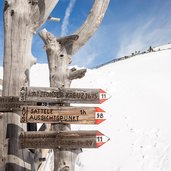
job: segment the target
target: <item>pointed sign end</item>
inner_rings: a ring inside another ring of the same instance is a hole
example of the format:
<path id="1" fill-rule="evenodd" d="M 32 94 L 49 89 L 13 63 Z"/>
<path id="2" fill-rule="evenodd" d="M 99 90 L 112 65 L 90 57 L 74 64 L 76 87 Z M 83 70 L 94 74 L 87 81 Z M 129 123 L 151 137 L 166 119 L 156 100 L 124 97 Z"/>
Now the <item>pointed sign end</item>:
<path id="1" fill-rule="evenodd" d="M 104 102 L 110 98 L 111 96 L 107 93 L 105 93 L 107 92 L 101 89 L 99 91 L 99 102 L 100 104 Z"/>
<path id="2" fill-rule="evenodd" d="M 97 131 L 96 136 L 96 148 L 98 148 L 110 140 L 110 138 L 101 133 L 102 132 Z"/>
<path id="3" fill-rule="evenodd" d="M 106 93 L 106 91 L 105 91 L 101 89 L 100 88 L 99 93 Z"/>
<path id="4" fill-rule="evenodd" d="M 94 108 L 96 109 L 96 112 L 106 112 L 104 110 L 98 107 Z"/>
<path id="5" fill-rule="evenodd" d="M 107 119 L 96 119 L 96 123 L 97 125 L 101 123 Z"/>
<path id="6" fill-rule="evenodd" d="M 106 118 L 106 112 L 102 109 L 98 107 L 96 107 L 95 110 L 96 110 L 95 117 L 96 121 L 95 119 L 95 124 L 99 124 L 106 120 L 107 116 Z"/>
<path id="7" fill-rule="evenodd" d="M 100 104 L 101 104 L 107 100 L 109 99 L 100 99 Z"/>

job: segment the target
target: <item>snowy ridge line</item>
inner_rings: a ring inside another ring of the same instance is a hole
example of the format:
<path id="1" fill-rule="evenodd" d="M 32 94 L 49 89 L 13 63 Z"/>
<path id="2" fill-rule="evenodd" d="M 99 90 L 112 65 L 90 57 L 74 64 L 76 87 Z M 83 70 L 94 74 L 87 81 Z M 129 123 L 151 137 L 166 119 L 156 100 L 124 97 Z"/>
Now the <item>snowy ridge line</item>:
<path id="1" fill-rule="evenodd" d="M 92 68 L 93 69 L 97 69 L 108 64 L 117 62 L 123 60 L 133 57 L 132 55 L 130 56 L 126 56 L 119 58 L 114 59 L 107 62 L 103 64 L 101 64 L 97 66 Z"/>
<path id="2" fill-rule="evenodd" d="M 129 58 L 144 54 L 149 53 L 160 51 L 169 50 L 170 49 L 171 51 L 171 48 L 161 49 L 160 50 L 160 46 L 157 50 L 157 46 L 156 48 L 150 48 L 146 51 L 140 52 L 140 51 L 133 53 L 130 55 L 114 59 L 107 62 L 94 67 L 91 69 L 97 69 L 111 63 L 113 63 L 123 60 L 129 59 Z"/>

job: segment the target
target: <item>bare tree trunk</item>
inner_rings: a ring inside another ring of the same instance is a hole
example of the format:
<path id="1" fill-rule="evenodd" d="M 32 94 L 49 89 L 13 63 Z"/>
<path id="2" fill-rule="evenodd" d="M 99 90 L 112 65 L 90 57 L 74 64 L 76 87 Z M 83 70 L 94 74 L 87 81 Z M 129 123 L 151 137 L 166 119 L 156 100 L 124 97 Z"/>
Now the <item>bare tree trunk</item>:
<path id="1" fill-rule="evenodd" d="M 72 80 L 74 79 L 81 78 L 85 75 L 86 69 L 77 70 L 76 68 L 68 69 L 68 65 L 72 62 L 72 56 L 79 48 L 83 46 L 88 39 L 92 36 L 97 29 L 101 22 L 104 16 L 104 14 L 109 4 L 109 0 L 95 0 L 91 11 L 85 22 L 77 32 L 73 35 L 60 38 L 57 38 L 52 34 L 46 31 L 45 29 L 40 32 L 40 36 L 44 42 L 45 46 L 44 45 L 48 58 L 49 71 L 50 75 L 49 77 L 50 79 L 50 86 L 54 87 L 63 88 L 61 87 L 69 88 Z M 75 161 L 77 156 L 81 149 L 78 149 L 69 151 L 65 149 L 54 149 L 54 171 L 75 171 Z M 52 124 L 52 131 L 66 131 L 70 130 L 70 125 L 58 124 Z M 68 103 L 63 105 L 69 105 Z"/>
<path id="2" fill-rule="evenodd" d="M 72 46 L 70 46 L 77 38 L 77 36 L 71 36 L 66 38 L 66 43 L 66 44 L 64 44 L 62 44 L 60 38 L 57 42 L 55 37 L 50 33 L 49 33 L 45 30 L 43 30 L 40 34 L 41 37 L 45 43 L 45 47 L 47 54 L 50 73 L 50 85 L 51 87 L 55 87 L 62 88 L 62 87 L 69 88 L 71 83 L 72 79 L 77 78 L 81 78 L 85 75 L 86 69 L 79 70 L 73 69 L 72 70 L 68 69 L 68 66 L 72 59 L 68 56 L 67 50 L 72 51 L 71 50 Z M 77 156 L 81 149 L 78 149 L 69 151 L 65 149 L 54 149 L 54 171 L 74 171 L 75 169 L 75 161 Z M 52 124 L 52 130 L 57 131 L 66 131 L 70 130 L 70 125 L 64 124 Z M 75 77 L 71 78 L 70 76 L 72 72 L 76 72 Z M 66 45 L 67 43 L 67 49 L 68 48 L 66 51 Z M 66 105 L 70 105 L 68 104 L 63 104 Z"/>
<path id="3" fill-rule="evenodd" d="M 36 62 L 35 58 L 31 55 L 31 48 L 33 35 L 37 30 L 46 20 L 58 1 L 59 0 L 5 0 L 4 3 L 4 65 L 3 88 L 2 96 L 19 96 L 20 87 L 25 86 L 29 86 L 29 72 L 32 65 Z M 18 134 L 22 131 L 27 131 L 27 127 L 26 124 L 20 124 L 20 117 L 17 112 L 11 113 L 3 113 L 3 132 L 0 132 L 3 139 L 0 149 L 2 165 L 1 170 L 12 171 L 24 171 L 35 170 L 34 161 L 34 157 L 33 153 L 26 149 L 23 150 L 22 151 L 18 145 Z"/>

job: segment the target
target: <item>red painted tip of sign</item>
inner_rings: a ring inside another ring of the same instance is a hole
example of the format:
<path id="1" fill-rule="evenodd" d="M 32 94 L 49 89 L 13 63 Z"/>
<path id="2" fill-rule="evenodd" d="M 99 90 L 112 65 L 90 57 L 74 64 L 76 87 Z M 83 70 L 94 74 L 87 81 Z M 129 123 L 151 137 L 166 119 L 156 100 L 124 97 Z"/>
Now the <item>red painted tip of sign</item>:
<path id="1" fill-rule="evenodd" d="M 100 89 L 99 92 L 100 93 L 106 93 L 104 90 Z"/>
<path id="2" fill-rule="evenodd" d="M 100 104 L 106 101 L 107 100 L 109 99 L 100 99 Z"/>
<path id="3" fill-rule="evenodd" d="M 96 112 L 106 112 L 104 110 L 98 107 L 94 108 L 96 109 Z"/>
<path id="4" fill-rule="evenodd" d="M 96 131 L 96 136 L 103 136 L 105 134 L 100 133 L 102 132 Z"/>
<path id="5" fill-rule="evenodd" d="M 96 133 L 96 148 L 97 148 L 101 146 L 110 140 L 110 138 L 109 138 L 103 134 L 98 131 Z"/>
<path id="6" fill-rule="evenodd" d="M 107 119 L 96 119 L 96 124 L 99 124 L 106 120 Z"/>
<path id="7" fill-rule="evenodd" d="M 96 143 L 96 148 L 98 148 L 107 142 L 98 142 L 100 143 Z"/>

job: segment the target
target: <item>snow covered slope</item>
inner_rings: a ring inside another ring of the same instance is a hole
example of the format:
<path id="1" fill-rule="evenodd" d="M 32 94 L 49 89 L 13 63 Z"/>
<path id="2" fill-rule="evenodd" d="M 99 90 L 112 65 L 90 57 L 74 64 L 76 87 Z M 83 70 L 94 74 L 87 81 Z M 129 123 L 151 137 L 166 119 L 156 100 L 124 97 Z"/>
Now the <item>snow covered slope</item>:
<path id="1" fill-rule="evenodd" d="M 101 88 L 107 91 L 112 97 L 104 103 L 99 106 L 112 116 L 112 117 L 95 128 L 107 135 L 111 140 L 103 146 L 97 150 L 89 150 L 81 154 L 79 159 L 80 163 L 79 171 L 140 171 L 171 171 L 171 50 L 165 50 L 141 55 L 122 61 L 110 64 L 95 70 L 89 70 L 85 78 L 73 82 L 72 87 L 80 87 Z M 87 126 L 80 126 L 79 129 L 87 129 Z M 88 127 L 93 129 L 96 127 Z"/>
<path id="2" fill-rule="evenodd" d="M 94 105 L 100 107 L 106 111 L 110 115 L 109 119 L 97 126 L 75 125 L 74 124 L 73 129 L 89 130 L 88 129 L 98 130 L 106 135 L 110 137 L 110 141 L 98 149 L 84 149 L 82 153 L 79 156 L 77 162 L 76 171 L 171 171 L 171 49 L 143 54 L 114 63 L 109 64 L 97 69 L 88 70 L 86 76 L 82 79 L 73 81 L 72 87 L 97 88 L 101 88 L 107 91 L 112 96 L 109 100 L 100 105 Z M 49 86 L 48 75 L 48 69 L 47 65 L 40 65 L 36 64 L 31 71 L 31 86 Z M 46 165 L 46 171 L 50 170 L 48 165 Z"/>

